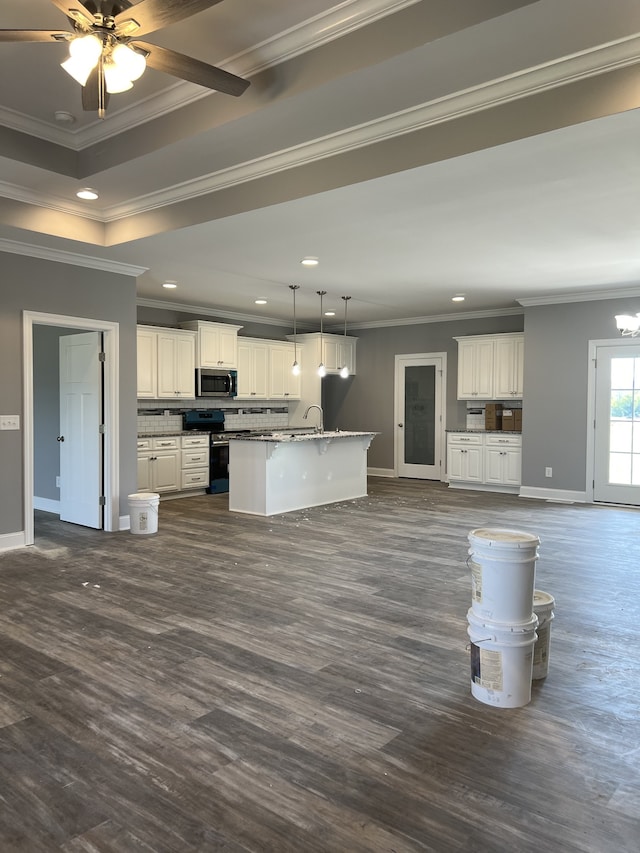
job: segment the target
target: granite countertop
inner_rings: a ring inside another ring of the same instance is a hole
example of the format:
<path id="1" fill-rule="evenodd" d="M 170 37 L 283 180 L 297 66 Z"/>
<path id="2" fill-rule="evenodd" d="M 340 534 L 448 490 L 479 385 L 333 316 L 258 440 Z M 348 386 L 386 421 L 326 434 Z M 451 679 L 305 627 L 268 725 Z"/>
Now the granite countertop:
<path id="1" fill-rule="evenodd" d="M 491 430 L 479 428 L 453 428 L 445 430 L 448 433 L 468 433 L 491 434 L 520 435 L 523 433 L 521 431 L 511 430 Z"/>
<path id="2" fill-rule="evenodd" d="M 354 437 L 374 436 L 380 433 L 369 431 L 342 431 L 309 432 L 294 434 L 283 432 L 274 432 L 241 436 L 237 436 L 232 440 L 245 441 L 282 442 L 297 442 L 321 439 L 329 440 L 334 439 Z"/>

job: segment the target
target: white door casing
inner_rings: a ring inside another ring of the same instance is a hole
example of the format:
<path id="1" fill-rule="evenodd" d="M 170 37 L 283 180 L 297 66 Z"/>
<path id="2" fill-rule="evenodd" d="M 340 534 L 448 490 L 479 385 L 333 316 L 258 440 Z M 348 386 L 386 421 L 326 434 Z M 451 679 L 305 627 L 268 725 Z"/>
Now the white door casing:
<path id="1" fill-rule="evenodd" d="M 23 437 L 24 479 L 24 545 L 34 544 L 34 510 L 33 389 L 33 325 L 43 325 L 99 331 L 103 332 L 103 344 L 105 353 L 104 374 L 104 479 L 103 490 L 106 500 L 104 510 L 104 531 L 119 531 L 120 482 L 119 474 L 119 324 L 115 322 L 30 311 L 23 311 L 23 403 L 24 425 Z"/>
<path id="2" fill-rule="evenodd" d="M 394 436 L 396 476 L 426 479 L 440 480 L 444 477 L 446 358 L 446 353 L 395 355 L 395 398 L 394 411 L 395 419 Z"/>
<path id="3" fill-rule="evenodd" d="M 58 439 L 60 454 L 60 520 L 98 529 L 102 529 L 102 509 L 100 502 L 102 491 L 102 436 L 100 432 L 102 421 L 102 370 L 100 356 L 102 349 L 101 333 L 96 331 L 59 337 L 60 365 L 60 429 Z"/>
<path id="4" fill-rule="evenodd" d="M 596 502 L 604 502 L 640 506 L 640 340 L 595 343 L 592 354 L 592 435 L 592 499 Z"/>

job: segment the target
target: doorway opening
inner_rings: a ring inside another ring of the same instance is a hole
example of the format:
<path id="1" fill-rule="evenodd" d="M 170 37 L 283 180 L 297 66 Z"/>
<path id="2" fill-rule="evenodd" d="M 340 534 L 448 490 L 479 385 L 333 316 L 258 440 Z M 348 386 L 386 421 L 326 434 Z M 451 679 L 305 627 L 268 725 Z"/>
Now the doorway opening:
<path id="1" fill-rule="evenodd" d="M 401 477 L 442 480 L 444 475 L 445 419 L 446 353 L 395 355 L 395 421 L 394 436 L 395 458 L 395 475 Z"/>
<path id="2" fill-rule="evenodd" d="M 24 527 L 25 545 L 34 545 L 34 484 L 35 480 L 34 439 L 34 326 L 53 326 L 62 329 L 88 333 L 94 332 L 101 333 L 104 356 L 102 371 L 101 405 L 103 430 L 100 440 L 102 455 L 101 475 L 102 489 L 96 484 L 96 502 L 103 498 L 101 528 L 111 532 L 119 529 L 119 384 L 118 376 L 119 328 L 117 323 L 92 319 L 25 311 L 23 315 L 23 362 L 24 366 L 23 383 L 24 415 Z"/>

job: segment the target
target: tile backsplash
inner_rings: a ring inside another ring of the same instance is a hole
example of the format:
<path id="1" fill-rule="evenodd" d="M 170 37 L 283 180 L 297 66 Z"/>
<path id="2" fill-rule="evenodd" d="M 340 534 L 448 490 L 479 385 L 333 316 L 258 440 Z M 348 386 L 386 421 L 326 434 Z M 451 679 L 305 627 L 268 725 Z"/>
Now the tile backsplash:
<path id="1" fill-rule="evenodd" d="M 149 405 L 141 405 L 143 401 L 138 401 L 137 433 L 144 433 L 182 431 L 182 412 L 193 408 L 204 409 L 217 409 L 225 411 L 225 431 L 245 429 L 257 430 L 262 429 L 282 429 L 288 426 L 289 418 L 287 405 L 267 405 L 263 407 L 252 405 L 243 408 L 241 401 L 236 401 L 230 404 L 221 403 L 215 406 L 185 406 L 183 402 L 167 401 L 166 405 L 157 406 L 157 401 L 149 401 Z"/>

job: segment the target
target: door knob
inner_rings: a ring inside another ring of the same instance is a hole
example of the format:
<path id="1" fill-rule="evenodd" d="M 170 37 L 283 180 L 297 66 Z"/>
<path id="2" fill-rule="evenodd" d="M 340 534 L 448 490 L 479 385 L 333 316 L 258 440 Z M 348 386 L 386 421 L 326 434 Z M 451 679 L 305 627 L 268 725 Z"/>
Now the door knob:
<path id="1" fill-rule="evenodd" d="M 403 426 L 403 423 L 399 423 L 398 426 L 400 428 L 404 427 Z"/>
<path id="2" fill-rule="evenodd" d="M 58 436 L 57 439 L 58 442 L 64 442 L 64 436 Z"/>

